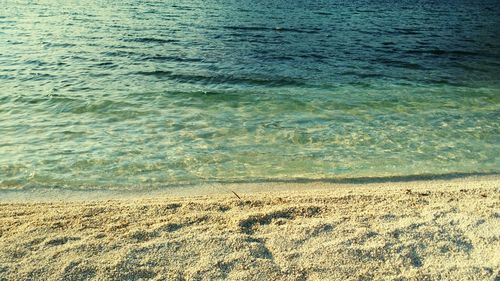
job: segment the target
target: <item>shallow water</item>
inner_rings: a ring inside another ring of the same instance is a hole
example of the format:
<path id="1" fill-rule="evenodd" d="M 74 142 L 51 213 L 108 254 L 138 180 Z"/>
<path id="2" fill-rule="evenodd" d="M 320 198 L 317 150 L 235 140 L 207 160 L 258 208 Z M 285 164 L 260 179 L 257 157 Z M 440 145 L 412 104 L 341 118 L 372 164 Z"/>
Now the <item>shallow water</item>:
<path id="1" fill-rule="evenodd" d="M 189 183 L 280 180 L 297 178 L 322 179 L 464 173 L 498 173 L 500 141 L 500 5 L 495 1 L 352 1 L 248 1 L 226 3 L 214 0 L 170 1 L 65 1 L 8 1 L 0 12 L 0 189 L 25 189 L 41 187 L 119 189 L 133 189 Z"/>

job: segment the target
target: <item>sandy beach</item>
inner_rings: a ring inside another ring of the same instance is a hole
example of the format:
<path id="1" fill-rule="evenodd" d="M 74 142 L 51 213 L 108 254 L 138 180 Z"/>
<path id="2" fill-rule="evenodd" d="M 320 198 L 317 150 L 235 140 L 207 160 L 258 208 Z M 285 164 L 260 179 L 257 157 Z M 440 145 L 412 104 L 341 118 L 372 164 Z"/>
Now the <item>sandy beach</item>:
<path id="1" fill-rule="evenodd" d="M 306 183 L 241 184 L 225 186 L 222 192 L 202 195 L 178 196 L 145 196 L 139 199 L 125 198 L 106 198 L 99 200 L 58 200 L 39 202 L 24 202 L 20 200 L 0 203 L 0 280 L 316 280 L 500 280 L 500 179 L 497 175 L 443 180 L 384 182 L 360 184 Z M 230 190 L 235 191 L 241 199 L 237 198 Z M 270 190 L 261 193 L 254 190 Z"/>

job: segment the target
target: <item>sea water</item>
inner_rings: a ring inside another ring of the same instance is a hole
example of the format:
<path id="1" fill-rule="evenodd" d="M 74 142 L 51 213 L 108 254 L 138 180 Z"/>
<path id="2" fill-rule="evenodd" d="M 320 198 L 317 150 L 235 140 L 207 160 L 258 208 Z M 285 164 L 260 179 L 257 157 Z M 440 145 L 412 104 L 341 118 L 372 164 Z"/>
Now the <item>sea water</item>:
<path id="1" fill-rule="evenodd" d="M 431 175 L 499 173 L 500 169 L 500 5 L 497 0 L 387 1 L 294 0 L 238 1 L 198 0 L 174 1 L 144 0 L 28 1 L 1 1 L 0 18 L 0 190 L 44 188 L 113 189 L 136 189 L 213 182 L 245 182 L 308 179 L 312 180 Z"/>

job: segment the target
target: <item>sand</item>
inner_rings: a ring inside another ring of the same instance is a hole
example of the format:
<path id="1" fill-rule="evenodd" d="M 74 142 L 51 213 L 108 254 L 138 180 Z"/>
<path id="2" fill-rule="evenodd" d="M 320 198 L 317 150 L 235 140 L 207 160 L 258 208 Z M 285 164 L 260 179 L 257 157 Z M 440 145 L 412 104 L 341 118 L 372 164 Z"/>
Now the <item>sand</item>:
<path id="1" fill-rule="evenodd" d="M 139 199 L 125 198 L 94 200 L 59 200 L 25 203 L 20 200 L 0 203 L 0 280 L 310 280 L 500 280 L 500 180 L 498 175 L 455 179 L 396 182 L 379 182 L 366 184 L 286 183 L 225 186 L 218 194 L 179 196 L 146 196 Z M 236 191 L 240 199 L 227 190 Z M 273 190 L 264 193 L 254 190 Z"/>

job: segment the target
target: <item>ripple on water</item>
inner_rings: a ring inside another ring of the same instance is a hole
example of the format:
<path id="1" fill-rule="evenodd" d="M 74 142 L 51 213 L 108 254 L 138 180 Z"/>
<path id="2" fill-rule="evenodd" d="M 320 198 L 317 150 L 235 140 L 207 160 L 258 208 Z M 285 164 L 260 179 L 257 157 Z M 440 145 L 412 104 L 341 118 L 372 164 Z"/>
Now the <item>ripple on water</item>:
<path id="1" fill-rule="evenodd" d="M 216 1 L 189 0 L 181 5 L 158 2 L 144 3 L 125 1 L 118 7 L 101 1 L 57 3 L 42 1 L 36 4 L 13 0 L 0 14 L 0 189 L 49 187 L 72 188 L 146 188 L 189 183 L 348 178 L 442 174 L 498 173 L 500 140 L 499 85 L 500 45 L 498 7 L 494 0 L 415 3 L 405 1 L 398 3 L 355 1 L 349 3 L 293 1 L 220 3 Z"/>

